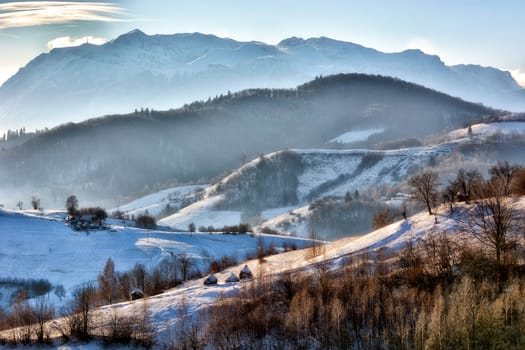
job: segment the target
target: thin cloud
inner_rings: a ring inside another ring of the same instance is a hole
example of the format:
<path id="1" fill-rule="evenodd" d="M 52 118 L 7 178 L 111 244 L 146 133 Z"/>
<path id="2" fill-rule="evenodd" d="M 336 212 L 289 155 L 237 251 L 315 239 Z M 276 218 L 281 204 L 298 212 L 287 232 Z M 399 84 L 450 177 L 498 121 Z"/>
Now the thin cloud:
<path id="1" fill-rule="evenodd" d="M 47 24 L 55 24 L 76 21 L 121 22 L 125 20 L 120 16 L 124 13 L 124 9 L 113 3 L 97 2 L 48 1 L 30 1 L 28 2 L 11 2 L 0 4 L 0 30 L 6 28 L 35 26 Z"/>
<path id="2" fill-rule="evenodd" d="M 69 36 L 61 37 L 52 40 L 47 43 L 47 46 L 49 50 L 56 48 L 79 46 L 83 44 L 88 43 L 96 45 L 101 45 L 107 42 L 109 40 L 105 38 L 99 38 L 91 36 L 87 36 L 80 38 L 73 38 Z"/>

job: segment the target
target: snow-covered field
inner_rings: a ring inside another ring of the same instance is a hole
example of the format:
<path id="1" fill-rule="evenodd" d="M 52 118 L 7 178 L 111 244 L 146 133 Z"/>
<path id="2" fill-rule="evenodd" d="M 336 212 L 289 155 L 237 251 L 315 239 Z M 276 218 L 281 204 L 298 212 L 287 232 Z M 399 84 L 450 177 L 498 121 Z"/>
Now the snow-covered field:
<path id="1" fill-rule="evenodd" d="M 244 288 L 250 288 L 253 283 L 257 284 L 260 278 L 267 280 L 278 279 L 281 273 L 302 269 L 314 271 L 321 264 L 330 269 L 338 269 L 348 262 L 347 258 L 353 254 L 373 251 L 378 248 L 383 247 L 389 250 L 399 250 L 404 248 L 408 242 L 421 242 L 430 234 L 446 234 L 458 242 L 476 244 L 474 239 L 457 232 L 457 217 L 467 208 L 460 205 L 455 215 L 450 216 L 447 207 L 443 206 L 436 210 L 436 215 L 429 215 L 425 211 L 360 237 L 346 238 L 328 243 L 321 248 L 321 254 L 315 257 L 310 257 L 305 250 L 292 251 L 267 257 L 264 262 L 253 260 L 225 270 L 216 274 L 219 284 L 207 287 L 203 284 L 204 278 L 189 281 L 180 286 L 159 295 L 150 297 L 145 300 L 158 341 L 162 344 L 174 339 L 184 320 L 195 320 L 200 318 L 203 311 L 213 304 L 219 297 L 228 298 Z M 106 306 L 96 310 L 96 319 L 104 318 L 108 319 L 116 312 L 120 315 L 127 315 L 136 314 L 143 306 L 144 301 L 139 300 Z M 238 274 L 246 263 L 254 274 L 254 282 L 246 282 L 226 283 L 225 280 L 232 272 Z M 517 204 L 517 208 L 525 209 L 525 200 L 523 197 Z M 97 344 L 91 344 L 95 349 Z"/>
<path id="2" fill-rule="evenodd" d="M 199 233 L 184 233 L 155 230 L 145 230 L 132 227 L 119 226 L 117 221 L 112 230 L 92 231 L 88 232 L 74 231 L 59 218 L 54 218 L 56 213 L 40 217 L 36 215 L 4 210 L 0 211 L 0 277 L 41 278 L 47 279 L 53 284 L 62 284 L 68 292 L 77 286 L 90 281 L 95 281 L 108 258 L 113 259 L 117 271 L 125 271 L 131 269 L 138 262 L 150 267 L 154 266 L 171 253 L 175 255 L 184 254 L 195 261 L 204 273 L 212 259 L 235 255 L 240 260 L 244 260 L 247 254 L 255 252 L 259 235 L 235 235 Z M 299 238 L 267 235 L 260 235 L 267 246 L 273 244 L 280 248 L 284 242 L 293 243 L 300 248 L 308 241 Z"/>

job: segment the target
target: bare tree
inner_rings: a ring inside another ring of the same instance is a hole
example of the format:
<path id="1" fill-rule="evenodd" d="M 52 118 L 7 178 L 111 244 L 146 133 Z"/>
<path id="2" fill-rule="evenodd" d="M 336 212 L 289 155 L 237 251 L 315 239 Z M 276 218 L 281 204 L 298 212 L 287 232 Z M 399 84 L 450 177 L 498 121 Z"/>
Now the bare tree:
<path id="1" fill-rule="evenodd" d="M 154 217 L 146 214 L 142 214 L 144 215 L 139 215 L 136 220 L 136 226 L 140 228 L 152 230 L 156 228 L 156 221 Z"/>
<path id="2" fill-rule="evenodd" d="M 426 258 L 423 265 L 425 265 L 427 272 L 434 276 L 446 279 L 449 279 L 453 277 L 453 268 L 457 265 L 456 252 L 457 248 L 455 242 L 448 238 L 446 234 L 438 233 L 433 232 L 428 235 L 423 242 L 422 247 Z"/>
<path id="3" fill-rule="evenodd" d="M 75 215 L 78 210 L 79 206 L 79 202 L 77 197 L 74 195 L 70 195 L 66 200 L 65 206 L 67 210 L 69 215 Z"/>
<path id="4" fill-rule="evenodd" d="M 319 236 L 318 233 L 313 230 L 311 230 L 309 234 L 310 243 L 310 247 L 309 248 L 305 250 L 305 259 L 312 259 L 320 255 L 324 254 L 325 250 L 325 247 L 323 246 L 323 242 L 319 240 Z"/>
<path id="5" fill-rule="evenodd" d="M 494 166 L 489 170 L 489 173 L 493 179 L 498 179 L 503 187 L 503 195 L 508 196 L 510 193 L 510 189 L 511 183 L 514 177 L 519 171 L 521 167 L 517 165 L 511 165 L 506 161 L 500 161 Z"/>
<path id="6" fill-rule="evenodd" d="M 34 310 L 35 319 L 36 323 L 36 334 L 38 343 L 42 344 L 49 339 L 49 330 L 47 329 L 46 322 L 52 319 L 55 315 L 55 310 L 54 305 L 50 304 L 49 300 L 47 296 L 41 296 L 36 299 Z"/>
<path id="7" fill-rule="evenodd" d="M 443 190 L 441 195 L 443 204 L 444 203 L 448 203 L 449 207 L 450 214 L 452 214 L 454 210 L 454 206 L 456 201 L 457 201 L 458 195 L 455 184 L 452 180 L 447 187 Z"/>
<path id="8" fill-rule="evenodd" d="M 116 290 L 117 280 L 115 272 L 115 268 L 113 260 L 109 257 L 105 265 L 102 273 L 98 276 L 99 290 L 101 296 L 106 303 L 111 304 L 113 301 L 116 294 Z"/>
<path id="9" fill-rule="evenodd" d="M 520 170 L 516 172 L 515 176 L 513 178 L 511 185 L 511 193 L 514 194 L 521 196 L 525 195 L 525 168 L 521 168 Z"/>
<path id="10" fill-rule="evenodd" d="M 395 218 L 393 213 L 387 207 L 386 209 L 380 212 L 375 213 L 372 219 L 372 228 L 376 230 L 388 225 L 394 222 Z"/>
<path id="11" fill-rule="evenodd" d="M 479 190 L 483 183 L 483 178 L 481 174 L 477 170 L 473 170 L 467 171 L 463 169 L 460 169 L 455 180 L 453 182 L 454 187 L 458 194 L 458 199 L 463 200 L 468 204 L 471 200 L 476 199 L 479 195 Z"/>
<path id="12" fill-rule="evenodd" d="M 66 291 L 63 285 L 61 284 L 59 284 L 54 287 L 54 294 L 58 297 L 60 301 L 66 296 Z"/>
<path id="13" fill-rule="evenodd" d="M 263 236 L 259 234 L 258 237 L 256 247 L 257 254 L 257 258 L 258 258 L 260 263 L 266 262 L 265 261 L 266 250 L 265 248 Z"/>
<path id="14" fill-rule="evenodd" d="M 68 323 L 71 335 L 76 336 L 81 339 L 89 339 L 90 335 L 89 329 L 91 324 L 91 310 L 93 306 L 95 295 L 95 289 L 90 283 L 86 286 L 78 289 L 73 292 L 73 299 L 69 310 Z"/>
<path id="15" fill-rule="evenodd" d="M 20 342 L 25 345 L 31 344 L 31 339 L 36 323 L 35 312 L 28 303 L 26 299 L 21 300 L 16 300 L 12 306 L 12 310 L 6 320 L 6 324 L 11 330 L 13 343 L 16 344 Z"/>
<path id="16" fill-rule="evenodd" d="M 123 315 L 117 310 L 113 310 L 106 321 L 107 325 L 103 331 L 105 336 L 104 342 L 106 345 L 121 344 L 130 344 L 133 339 L 133 331 L 135 320 L 132 316 Z"/>
<path id="17" fill-rule="evenodd" d="M 516 234 L 521 231 L 521 224 L 519 216 L 516 210 L 512 199 L 503 195 L 506 191 L 504 180 L 494 178 L 485 184 L 484 199 L 477 202 L 474 207 L 470 210 L 470 214 L 462 223 L 462 227 L 485 246 L 491 248 L 494 252 L 496 263 L 500 266 L 502 259 L 502 254 L 516 243 Z"/>
<path id="18" fill-rule="evenodd" d="M 187 254 L 183 253 L 184 254 L 178 254 L 176 257 L 182 278 L 183 281 L 189 280 L 190 276 L 191 270 L 193 266 L 193 262 L 191 258 Z"/>
<path id="19" fill-rule="evenodd" d="M 40 207 L 40 198 L 36 197 L 37 196 L 32 196 L 31 203 L 32 207 L 34 210 L 38 210 Z"/>
<path id="20" fill-rule="evenodd" d="M 437 199 L 438 174 L 430 170 L 427 170 L 411 177 L 408 182 L 409 186 L 412 188 L 413 194 L 413 198 L 425 204 L 430 215 L 432 215 L 432 207 L 436 205 Z"/>
<path id="21" fill-rule="evenodd" d="M 146 299 L 142 299 L 141 305 L 134 305 L 140 307 L 140 311 L 135 309 L 134 317 L 135 316 L 137 321 L 134 328 L 133 335 L 134 338 L 139 345 L 147 349 L 151 348 L 155 345 L 156 341 L 155 336 L 155 329 L 151 321 L 151 312 L 147 303 Z"/>
<path id="22" fill-rule="evenodd" d="M 132 275 L 134 279 L 135 283 L 135 287 L 137 287 L 143 291 L 145 291 L 146 287 L 146 282 L 148 273 L 145 265 L 140 263 L 136 263 L 132 271 Z"/>
<path id="23" fill-rule="evenodd" d="M 95 219 L 97 220 L 99 228 L 100 227 L 103 225 L 105 219 L 107 219 L 108 215 L 104 208 L 96 207 L 98 208 L 94 208 L 93 212 L 94 212 Z"/>

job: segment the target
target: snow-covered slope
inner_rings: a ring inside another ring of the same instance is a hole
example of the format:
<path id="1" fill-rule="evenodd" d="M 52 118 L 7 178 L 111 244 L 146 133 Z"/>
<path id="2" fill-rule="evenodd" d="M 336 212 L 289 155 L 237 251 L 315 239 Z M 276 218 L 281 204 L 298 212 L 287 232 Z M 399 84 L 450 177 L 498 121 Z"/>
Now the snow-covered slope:
<path id="1" fill-rule="evenodd" d="M 223 197 L 219 196 L 214 196 L 193 204 L 166 218 L 159 220 L 161 224 L 176 228 L 187 228 L 190 223 L 194 223 L 198 228 L 202 226 L 206 227 L 211 226 L 218 228 L 228 225 L 236 225 L 241 222 L 240 218 L 241 214 L 239 211 L 227 210 L 216 210 L 215 205 L 223 200 Z"/>
<path id="2" fill-rule="evenodd" d="M 153 216 L 159 216 L 167 207 L 178 208 L 184 205 L 185 200 L 189 200 L 189 196 L 207 187 L 207 185 L 194 185 L 192 186 L 177 186 L 147 195 L 136 199 L 130 202 L 109 210 L 109 213 L 113 213 L 119 211 L 126 215 L 136 217 L 139 215 L 147 213 Z"/>
<path id="3" fill-rule="evenodd" d="M 416 243 L 423 242 L 430 234 L 448 235 L 452 240 L 462 244 L 477 244 L 475 239 L 457 231 L 458 218 L 465 214 L 468 207 L 460 204 L 452 217 L 445 206 L 438 208 L 435 216 L 422 212 L 408 218 L 362 236 L 342 239 L 326 244 L 319 249 L 319 255 L 313 257 L 305 250 L 292 251 L 277 255 L 267 257 L 264 262 L 253 260 L 246 262 L 246 264 L 253 273 L 255 286 L 262 279 L 269 281 L 278 279 L 281 274 L 300 270 L 307 271 L 318 271 L 319 266 L 333 270 L 342 269 L 353 255 L 361 254 L 360 262 L 367 256 L 372 259 L 376 250 L 382 248 L 387 252 L 401 250 L 410 242 Z M 178 331 L 202 317 L 204 311 L 220 298 L 227 298 L 252 285 L 252 282 L 226 283 L 226 278 L 232 273 L 239 274 L 245 263 L 217 272 L 218 285 L 204 286 L 204 278 L 187 282 L 182 285 L 164 293 L 146 299 L 145 304 L 150 314 L 157 341 L 162 345 L 177 337 Z M 100 320 L 110 320 L 115 313 L 121 316 L 138 314 L 144 306 L 144 302 L 140 300 L 110 305 L 97 309 L 94 316 L 99 322 L 93 331 L 100 332 L 106 323 Z M 518 210 L 525 210 L 525 198 L 515 203 Z"/>
<path id="4" fill-rule="evenodd" d="M 144 230 L 131 227 L 120 226 L 120 221 L 112 221 L 113 230 L 83 232 L 75 231 L 64 224 L 61 214 L 52 213 L 41 216 L 31 213 L 21 213 L 0 209 L 0 277 L 44 278 L 55 284 L 63 284 L 68 291 L 79 285 L 96 279 L 108 258 L 113 259 L 117 271 L 127 271 L 137 263 L 152 267 L 171 254 L 184 254 L 194 260 L 196 267 L 205 272 L 211 260 L 234 255 L 241 260 L 245 259 L 247 254 L 255 252 L 258 238 L 247 234 L 239 235 L 183 233 L 155 230 Z M 306 241 L 298 238 L 267 235 L 262 234 L 262 238 L 267 245 L 274 243 L 276 247 L 281 247 L 284 242 L 292 243 L 301 248 Z"/>
<path id="5" fill-rule="evenodd" d="M 485 139 L 488 137 L 499 134 L 504 135 L 516 135 L 521 136 L 525 135 L 525 122 L 521 121 L 501 121 L 503 122 L 491 123 L 485 123 L 475 124 L 471 126 L 471 133 L 469 136 L 469 128 L 465 128 L 453 131 L 448 134 L 452 139 L 458 139 L 470 137 L 475 137 L 481 139 Z"/>
<path id="6" fill-rule="evenodd" d="M 319 256 L 308 259 L 307 251 L 293 251 L 274 256 L 267 257 L 264 263 L 254 260 L 247 263 L 256 278 L 263 277 L 267 279 L 276 278 L 282 273 L 299 269 L 306 269 L 317 266 L 321 263 L 332 269 L 338 269 L 344 266 L 351 255 L 358 253 L 372 252 L 380 248 L 397 251 L 405 248 L 408 242 L 418 243 L 422 241 L 430 234 L 448 234 L 451 239 L 464 244 L 477 244 L 473 238 L 457 232 L 458 218 L 465 213 L 465 207 L 460 205 L 456 212 L 451 217 L 446 206 L 438 208 L 435 216 L 423 211 L 405 220 L 399 221 L 383 228 L 358 237 L 344 238 L 324 245 Z M 228 296 L 239 291 L 243 286 L 238 283 L 228 283 L 224 282 L 231 272 L 238 274 L 243 264 L 236 267 L 227 269 L 216 275 L 219 281 L 217 286 L 203 286 L 203 279 L 190 282 L 181 287 L 149 299 L 148 305 L 153 315 L 160 339 L 167 339 L 174 330 L 180 323 L 180 312 L 172 305 L 180 305 L 186 303 L 185 316 L 191 318 L 198 318 L 200 310 L 208 308 L 219 295 Z M 116 306 L 120 311 L 130 310 L 138 303 L 131 302 Z M 515 207 L 525 210 L 525 201 L 522 197 Z M 107 314 L 116 307 L 106 307 L 101 311 Z"/>
<path id="7" fill-rule="evenodd" d="M 136 29 L 100 46 L 85 44 L 79 47 L 54 49 L 37 57 L 0 87 L 0 119 L 3 129 L 50 127 L 62 123 L 110 113 L 127 112 L 135 108 L 148 107 L 158 109 L 170 108 L 195 100 L 200 100 L 232 90 L 259 87 L 291 87 L 319 75 L 355 72 L 393 76 L 473 101 L 500 108 L 519 111 L 525 109 L 525 93 L 508 72 L 473 65 L 447 66 L 436 56 L 427 55 L 418 50 L 408 50 L 397 53 L 384 53 L 355 44 L 322 37 L 309 39 L 289 38 L 274 46 L 258 42 L 241 42 L 198 33 L 149 36 Z"/>
<path id="8" fill-rule="evenodd" d="M 351 143 L 361 141 L 366 141 L 371 135 L 383 133 L 384 129 L 380 128 L 371 129 L 357 130 L 347 132 L 329 141 L 332 143 L 334 142 L 337 143 Z"/>
<path id="9" fill-rule="evenodd" d="M 420 147 L 408 149 L 385 151 L 353 150 L 290 150 L 270 154 L 253 160 L 207 189 L 203 199 L 160 221 L 162 224 L 177 228 L 186 228 L 191 221 L 198 226 L 235 225 L 250 219 L 250 214 L 260 218 L 255 223 L 266 226 L 266 220 L 271 220 L 282 214 L 302 207 L 314 200 L 329 196 L 343 196 L 348 192 L 353 194 L 356 190 L 364 193 L 369 188 L 383 184 L 395 184 L 428 165 L 430 159 L 442 157 L 450 153 L 454 148 L 454 144 L 441 144 L 436 146 Z M 289 162 L 292 156 L 301 165 L 295 173 L 286 174 L 284 163 Z M 273 228 L 286 232 L 304 235 L 309 231 L 304 227 L 296 230 L 286 230 L 270 225 Z M 282 198 L 283 191 L 287 191 L 297 200 L 289 202 Z M 250 208 L 261 204 L 263 200 L 266 205 L 261 207 L 257 213 L 248 213 Z M 265 187 L 264 199 L 260 200 L 256 188 Z M 281 188 L 279 183 L 288 183 L 295 184 L 295 188 Z M 261 169 L 273 169 L 266 177 L 260 176 Z M 280 173 L 279 177 L 276 181 L 274 172 Z M 291 181 L 286 182 L 285 176 L 291 177 Z"/>
<path id="10" fill-rule="evenodd" d="M 472 150 L 487 142 L 488 138 L 498 134 L 523 136 L 525 132 L 525 122 L 515 120 L 472 125 L 472 136 L 468 136 L 468 128 L 453 131 L 439 139 L 447 141 L 433 145 L 391 150 L 351 150 L 295 149 L 272 153 L 255 159 L 229 174 L 204 192 L 203 199 L 162 220 L 163 225 L 184 229 L 192 222 L 198 226 L 212 226 L 233 225 L 248 221 L 260 229 L 265 227 L 285 233 L 306 237 L 312 229 L 310 219 L 313 212 L 310 203 L 331 196 L 342 197 L 348 194 L 353 195 L 356 191 L 365 194 L 371 190 L 375 194 L 382 185 L 392 186 L 400 183 L 430 165 L 437 166 L 441 173 L 444 184 L 460 167 L 473 168 L 483 172 L 500 159 L 508 159 L 504 146 L 501 151 L 491 145 L 487 150 L 491 155 L 476 156 Z M 509 160 L 524 162 L 523 153 L 517 153 L 512 150 L 514 159 Z M 317 232 L 328 240 L 328 232 Z M 389 206 L 393 203 L 385 198 L 384 204 Z M 343 230 L 337 236 L 351 233 Z M 403 201 L 395 199 L 397 207 Z M 521 148 L 519 140 L 514 147 Z M 494 143 L 504 145 L 499 139 Z"/>

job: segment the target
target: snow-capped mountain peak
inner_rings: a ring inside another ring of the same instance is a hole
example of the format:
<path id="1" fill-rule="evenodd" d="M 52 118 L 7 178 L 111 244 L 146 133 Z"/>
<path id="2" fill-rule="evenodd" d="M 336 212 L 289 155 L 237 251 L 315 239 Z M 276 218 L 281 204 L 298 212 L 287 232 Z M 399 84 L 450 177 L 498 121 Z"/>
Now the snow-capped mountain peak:
<path id="1" fill-rule="evenodd" d="M 105 114 L 120 113 L 143 107 L 162 109 L 172 108 L 194 100 L 201 100 L 230 91 L 259 87 L 288 88 L 321 75 L 355 72 L 393 76 L 475 102 L 480 101 L 486 105 L 511 110 L 525 110 L 525 90 L 518 86 L 509 74 L 493 68 L 474 66 L 447 66 L 436 56 L 426 54 L 419 50 L 409 50 L 398 53 L 385 53 L 356 44 L 324 37 L 304 39 L 294 37 L 282 40 L 277 46 L 258 42 L 242 42 L 207 34 L 191 33 L 168 35 L 148 35 L 136 29 L 100 46 L 86 44 L 78 47 L 55 49 L 36 58 L 0 87 L 0 119 L 4 129 L 51 127 L 66 122 L 76 121 Z"/>

